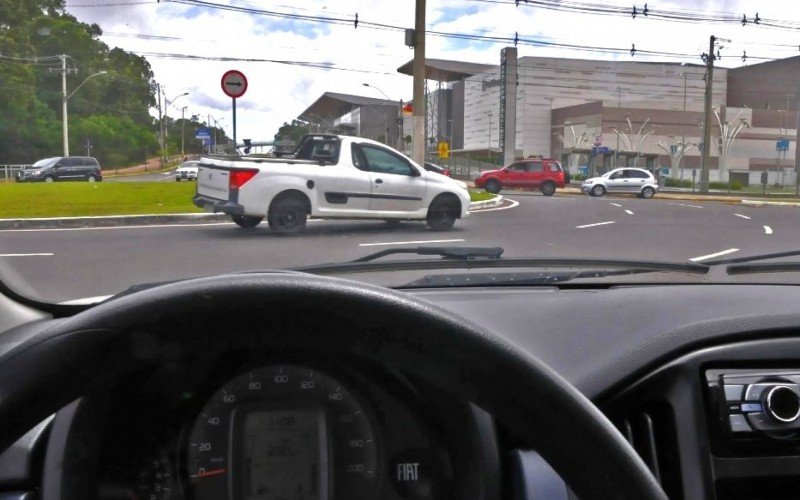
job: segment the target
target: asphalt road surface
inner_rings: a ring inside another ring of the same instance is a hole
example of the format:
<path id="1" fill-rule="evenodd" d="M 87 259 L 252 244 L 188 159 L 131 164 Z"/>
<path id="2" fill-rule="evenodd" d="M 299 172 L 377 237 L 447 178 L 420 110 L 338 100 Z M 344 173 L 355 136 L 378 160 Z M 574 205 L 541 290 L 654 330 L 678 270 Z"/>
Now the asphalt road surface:
<path id="1" fill-rule="evenodd" d="M 426 231 L 424 224 L 410 222 L 393 229 L 380 221 L 310 221 L 304 234 L 287 236 L 273 234 L 265 224 L 247 231 L 228 223 L 216 224 L 80 229 L 0 231 L 0 260 L 45 299 L 60 300 L 111 294 L 138 283 L 154 282 L 243 270 L 291 268 L 312 264 L 342 262 L 388 248 L 423 245 L 502 246 L 506 257 L 612 258 L 680 262 L 704 262 L 719 256 L 734 257 L 800 249 L 799 209 L 790 207 L 752 207 L 723 203 L 705 203 L 619 197 L 596 198 L 561 194 L 551 197 L 529 193 L 506 195 L 519 205 L 477 213 L 445 232 Z M 800 273 L 763 276 L 763 280 L 800 282 Z"/>
<path id="2" fill-rule="evenodd" d="M 168 171 L 127 176 L 117 177 L 105 177 L 102 182 L 147 182 L 174 181 L 174 175 L 175 169 Z"/>

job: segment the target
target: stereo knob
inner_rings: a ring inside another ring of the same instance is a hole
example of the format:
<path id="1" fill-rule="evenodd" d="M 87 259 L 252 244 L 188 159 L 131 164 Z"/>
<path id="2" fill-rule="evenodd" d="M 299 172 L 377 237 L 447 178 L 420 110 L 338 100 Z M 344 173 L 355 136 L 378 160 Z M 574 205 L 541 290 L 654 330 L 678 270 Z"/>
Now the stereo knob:
<path id="1" fill-rule="evenodd" d="M 768 391 L 766 398 L 766 408 L 769 415 L 780 422 L 789 423 L 794 421 L 800 417 L 800 396 L 788 386 L 775 386 Z"/>

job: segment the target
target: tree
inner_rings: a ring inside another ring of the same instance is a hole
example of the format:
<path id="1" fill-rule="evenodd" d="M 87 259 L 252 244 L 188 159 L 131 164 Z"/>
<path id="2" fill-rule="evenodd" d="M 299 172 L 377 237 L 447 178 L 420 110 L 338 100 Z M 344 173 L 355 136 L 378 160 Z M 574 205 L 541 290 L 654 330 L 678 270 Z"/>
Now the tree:
<path id="1" fill-rule="evenodd" d="M 302 137 L 310 132 L 310 127 L 308 123 L 293 119 L 291 123 L 284 122 L 274 137 L 275 141 L 290 141 L 297 143 Z"/>
<path id="2" fill-rule="evenodd" d="M 720 135 L 716 144 L 719 156 L 719 171 L 720 181 L 726 182 L 725 169 L 727 166 L 727 158 L 737 137 L 742 130 L 750 127 L 746 119 L 741 117 L 745 109 L 740 110 L 731 122 L 722 120 L 718 111 L 715 107 L 713 110 L 719 127 Z"/>

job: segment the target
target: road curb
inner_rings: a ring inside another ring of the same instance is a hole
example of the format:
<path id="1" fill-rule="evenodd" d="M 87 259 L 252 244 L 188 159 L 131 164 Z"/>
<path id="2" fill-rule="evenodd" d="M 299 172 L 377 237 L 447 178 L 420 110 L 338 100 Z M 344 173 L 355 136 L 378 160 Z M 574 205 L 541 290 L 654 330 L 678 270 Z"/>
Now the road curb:
<path id="1" fill-rule="evenodd" d="M 186 214 L 155 214 L 112 216 L 71 217 L 55 218 L 0 219 L 0 230 L 21 229 L 48 229 L 71 228 L 112 227 L 163 224 L 188 224 L 230 222 L 230 216 L 223 214 L 199 213 L 188 213 Z"/>
<path id="2" fill-rule="evenodd" d="M 800 207 L 800 202 L 784 202 L 780 201 L 760 200 L 754 200 L 742 199 L 741 202 L 743 205 L 756 206 L 781 206 L 796 207 Z"/>
<path id="3" fill-rule="evenodd" d="M 497 195 L 490 199 L 476 202 L 471 202 L 469 209 L 471 211 L 497 207 L 501 205 L 503 200 L 503 195 Z"/>

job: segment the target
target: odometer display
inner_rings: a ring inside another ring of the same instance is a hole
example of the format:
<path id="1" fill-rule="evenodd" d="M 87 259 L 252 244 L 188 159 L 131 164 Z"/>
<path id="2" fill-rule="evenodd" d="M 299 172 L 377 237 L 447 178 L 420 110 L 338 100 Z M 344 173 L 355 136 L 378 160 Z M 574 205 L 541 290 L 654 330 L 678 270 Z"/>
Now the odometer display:
<path id="1" fill-rule="evenodd" d="M 186 465 L 192 497 L 199 499 L 274 500 L 288 498 L 298 499 L 361 498 L 373 496 L 377 490 L 376 441 L 370 418 L 355 395 L 339 381 L 314 369 L 295 365 L 273 365 L 244 373 L 226 384 L 213 395 L 196 420 L 190 434 Z"/>

